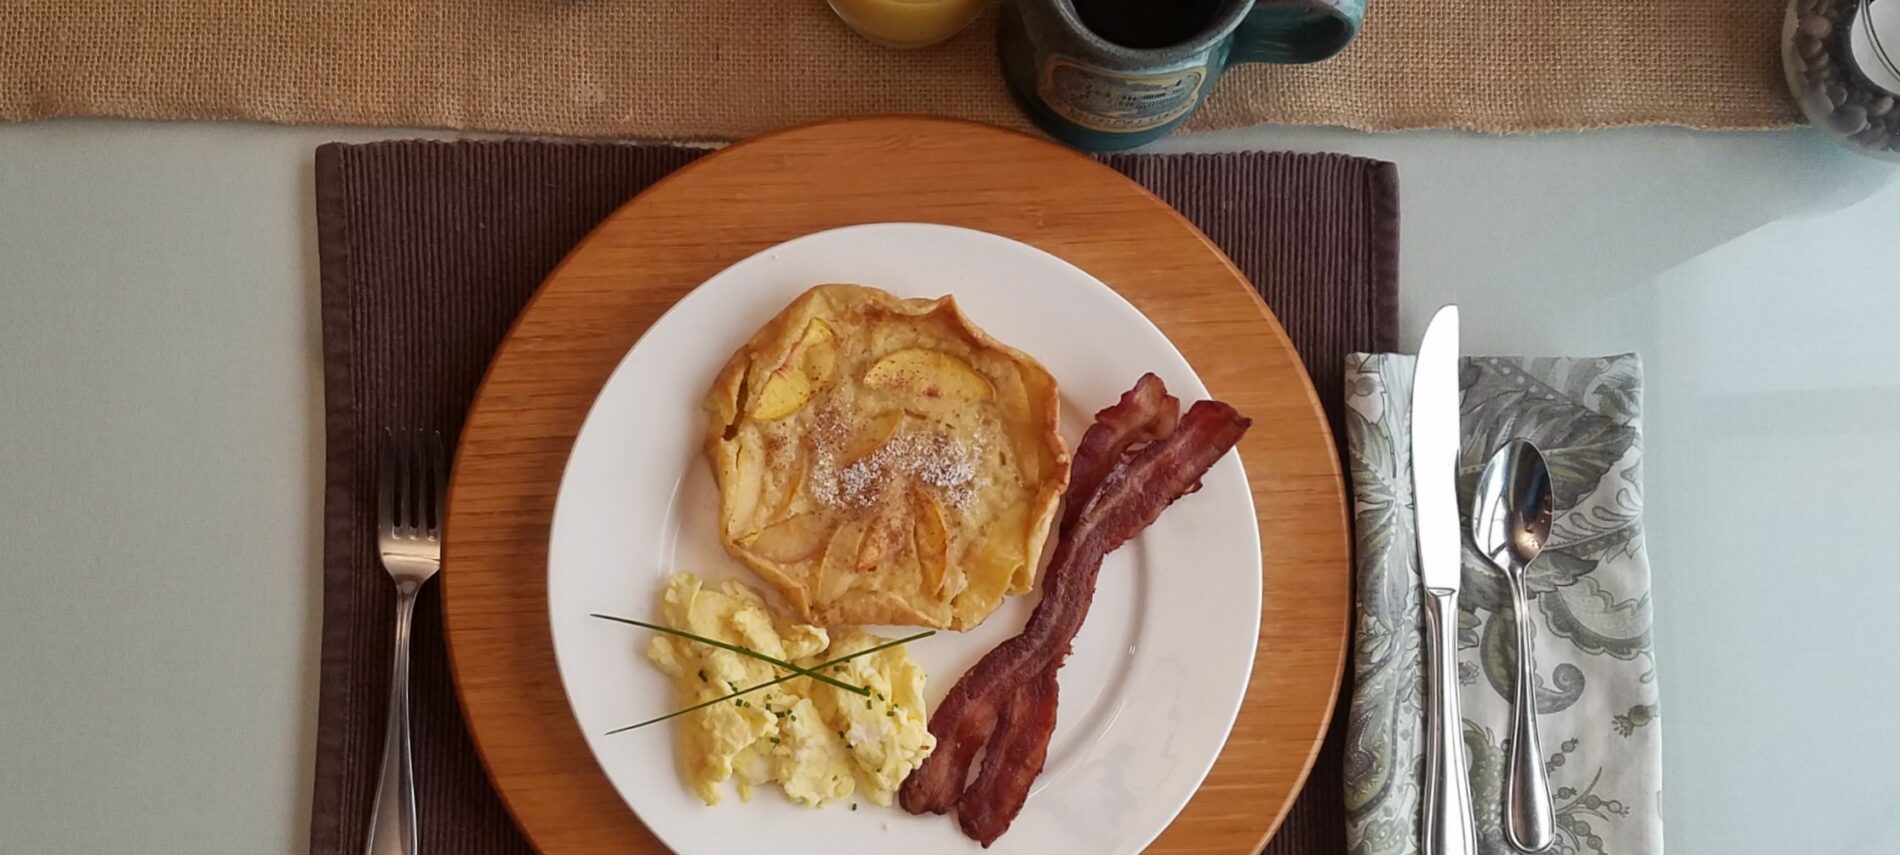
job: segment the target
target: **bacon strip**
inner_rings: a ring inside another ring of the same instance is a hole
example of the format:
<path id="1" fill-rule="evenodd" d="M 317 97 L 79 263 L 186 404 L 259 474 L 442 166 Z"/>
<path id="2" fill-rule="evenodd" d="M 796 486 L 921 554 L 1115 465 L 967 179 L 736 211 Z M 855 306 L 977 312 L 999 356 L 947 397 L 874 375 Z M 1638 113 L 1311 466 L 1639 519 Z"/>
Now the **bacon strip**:
<path id="1" fill-rule="evenodd" d="M 1098 412 L 1093 423 L 1085 433 L 1073 456 L 1063 518 L 1058 533 L 1066 532 L 1080 516 L 1084 506 L 1115 467 L 1122 463 L 1125 453 L 1135 444 L 1160 440 L 1171 434 L 1179 420 L 1179 400 L 1168 393 L 1162 381 L 1152 373 L 1146 373 L 1112 406 Z"/>
<path id="2" fill-rule="evenodd" d="M 913 813 L 942 812 L 957 803 L 965 832 L 987 845 L 1008 828 L 1040 769 L 1054 721 L 1053 679 L 1044 691 L 1039 676 L 1053 677 L 1085 619 L 1103 558 L 1154 521 L 1173 501 L 1196 488 L 1205 472 L 1236 444 L 1251 423 L 1221 401 L 1194 403 L 1171 434 L 1154 426 L 1154 412 L 1172 413 L 1171 398 L 1148 376 L 1091 428 L 1115 432 L 1093 445 L 1083 438 L 1089 459 L 1120 461 L 1128 448 L 1146 436 L 1162 433 L 1104 477 L 1083 473 L 1083 489 L 1089 480 L 1100 480 L 1086 500 L 1075 503 L 1044 581 L 1043 596 L 1022 633 L 993 649 L 958 681 L 931 719 L 931 731 L 939 737 L 938 750 L 907 778 L 899 794 L 902 805 Z M 991 753 L 977 779 L 966 791 L 962 785 L 980 743 L 990 742 Z M 1145 409 L 1148 421 L 1130 423 L 1115 418 Z"/>
<path id="3" fill-rule="evenodd" d="M 958 821 L 964 833 L 987 848 L 1008 829 L 1027 799 L 1031 785 L 1043 770 L 1058 708 L 1057 663 L 1025 685 L 1006 703 L 991 739 L 983 767 L 958 802 Z"/>

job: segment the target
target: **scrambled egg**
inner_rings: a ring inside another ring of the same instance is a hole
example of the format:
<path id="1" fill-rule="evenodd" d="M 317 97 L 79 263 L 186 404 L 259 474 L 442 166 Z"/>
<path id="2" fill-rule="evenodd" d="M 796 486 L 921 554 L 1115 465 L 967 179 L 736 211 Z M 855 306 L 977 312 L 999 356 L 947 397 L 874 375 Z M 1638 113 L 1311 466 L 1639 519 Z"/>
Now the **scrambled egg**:
<path id="1" fill-rule="evenodd" d="M 736 778 L 740 799 L 749 801 L 755 787 L 776 781 L 795 802 L 817 807 L 858 793 L 878 805 L 889 805 L 899 784 L 936 746 L 928 730 L 923 695 L 925 674 L 900 645 L 827 668 L 825 674 L 872 692 L 869 698 L 802 676 L 681 717 L 679 755 L 682 773 L 691 789 L 709 806 L 720 802 L 726 780 Z M 780 619 L 757 591 L 733 580 L 710 589 L 691 573 L 678 573 L 665 587 L 661 622 L 671 627 L 737 645 L 808 668 L 882 644 L 885 640 L 853 627 L 833 631 Z M 648 658 L 675 682 L 679 707 L 692 706 L 790 673 L 760 660 L 684 638 L 658 634 L 647 647 Z"/>

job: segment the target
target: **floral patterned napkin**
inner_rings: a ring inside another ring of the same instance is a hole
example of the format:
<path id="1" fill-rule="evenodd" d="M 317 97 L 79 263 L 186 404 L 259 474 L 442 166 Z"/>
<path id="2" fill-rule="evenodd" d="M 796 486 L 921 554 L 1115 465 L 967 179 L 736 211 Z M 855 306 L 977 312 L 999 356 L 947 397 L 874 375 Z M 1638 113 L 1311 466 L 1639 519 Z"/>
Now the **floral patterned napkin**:
<path id="1" fill-rule="evenodd" d="M 1459 482 L 1461 505 L 1468 508 L 1473 486 L 1491 451 L 1508 438 L 1525 437 L 1539 445 L 1551 467 L 1557 508 L 1550 543 L 1528 572 L 1537 644 L 1539 726 L 1555 801 L 1558 838 L 1550 852 L 1566 855 L 1648 855 L 1662 852 L 1660 738 L 1651 638 L 1650 579 L 1641 526 L 1640 360 L 1634 354 L 1597 359 L 1465 358 L 1460 379 L 1464 435 Z M 1414 356 L 1355 353 L 1345 370 L 1349 464 L 1354 487 L 1357 593 L 1353 683 L 1344 772 L 1349 851 L 1357 855 L 1399 855 L 1418 852 L 1422 782 L 1421 625 L 1407 425 Z M 1502 789 L 1516 646 L 1507 580 L 1466 543 L 1460 607 L 1458 674 L 1480 851 L 1513 853 L 1501 829 Z"/>

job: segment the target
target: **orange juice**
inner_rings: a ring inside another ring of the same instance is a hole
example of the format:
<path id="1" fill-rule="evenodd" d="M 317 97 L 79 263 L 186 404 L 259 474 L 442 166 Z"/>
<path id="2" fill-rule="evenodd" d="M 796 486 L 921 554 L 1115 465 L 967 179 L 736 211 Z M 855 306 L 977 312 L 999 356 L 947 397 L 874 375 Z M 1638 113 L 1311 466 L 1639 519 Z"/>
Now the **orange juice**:
<path id="1" fill-rule="evenodd" d="M 828 0 L 832 8 L 850 27 L 871 40 L 890 47 L 915 48 L 927 46 L 947 39 L 968 25 L 990 0 Z"/>

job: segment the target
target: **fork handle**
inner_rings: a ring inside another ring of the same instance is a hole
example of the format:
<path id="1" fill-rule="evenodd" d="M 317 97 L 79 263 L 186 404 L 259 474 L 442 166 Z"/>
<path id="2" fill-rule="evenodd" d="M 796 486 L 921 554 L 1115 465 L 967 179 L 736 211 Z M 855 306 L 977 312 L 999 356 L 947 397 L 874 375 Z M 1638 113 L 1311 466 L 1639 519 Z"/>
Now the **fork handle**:
<path id="1" fill-rule="evenodd" d="M 416 821 L 414 785 L 408 712 L 408 693 L 411 626 L 418 585 L 402 584 L 399 588 L 393 664 L 382 763 L 382 769 L 365 848 L 366 855 L 415 855 L 419 851 Z"/>

